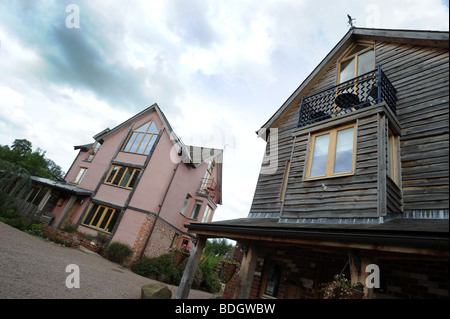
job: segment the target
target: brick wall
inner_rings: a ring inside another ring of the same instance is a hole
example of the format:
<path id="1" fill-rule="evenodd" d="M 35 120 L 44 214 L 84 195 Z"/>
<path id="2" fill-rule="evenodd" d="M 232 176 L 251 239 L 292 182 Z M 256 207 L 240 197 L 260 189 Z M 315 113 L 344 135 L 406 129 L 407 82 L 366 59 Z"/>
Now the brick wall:
<path id="1" fill-rule="evenodd" d="M 92 251 L 97 253 L 100 249 L 101 245 L 98 241 L 94 240 L 90 240 L 86 238 L 82 235 L 77 233 L 68 233 L 62 230 L 54 228 L 50 226 L 45 224 L 40 224 L 43 228 L 43 233 L 44 237 L 49 238 L 47 239 L 53 240 L 57 238 L 62 241 L 70 243 L 70 248 L 78 248 L 80 245 Z"/>
<path id="2" fill-rule="evenodd" d="M 141 255 L 146 256 L 150 258 L 154 258 L 167 253 L 170 251 L 171 247 L 170 247 L 175 234 L 177 233 L 175 229 L 160 219 L 159 218 L 152 233 L 151 230 L 155 221 L 155 217 L 148 215 L 140 230 L 137 238 L 134 244 L 133 248 L 134 254 L 132 260 L 133 262 L 137 260 Z M 151 233 L 151 237 L 149 241 L 148 239 L 150 234 Z M 179 239 L 181 241 L 181 235 Z"/>
<path id="3" fill-rule="evenodd" d="M 350 278 L 350 266 L 345 267 L 348 260 L 348 250 L 322 251 L 298 247 L 286 248 L 273 248 L 259 247 L 258 256 L 249 299 L 260 298 L 260 292 L 262 288 L 265 266 L 269 260 L 275 260 L 283 264 L 278 294 L 278 298 L 282 299 L 287 298 L 294 290 L 296 298 L 303 299 L 319 298 L 320 284 L 325 283 L 332 280 L 334 275 L 339 273 L 344 269 L 345 278 Z M 414 260 L 406 261 L 396 255 L 384 255 L 380 254 L 372 260 L 380 267 L 380 288 L 375 290 L 375 298 L 449 298 L 448 275 L 448 263 L 421 260 L 421 256 L 405 256 Z M 237 276 L 228 283 L 223 294 L 224 299 L 232 299 L 238 278 Z"/>

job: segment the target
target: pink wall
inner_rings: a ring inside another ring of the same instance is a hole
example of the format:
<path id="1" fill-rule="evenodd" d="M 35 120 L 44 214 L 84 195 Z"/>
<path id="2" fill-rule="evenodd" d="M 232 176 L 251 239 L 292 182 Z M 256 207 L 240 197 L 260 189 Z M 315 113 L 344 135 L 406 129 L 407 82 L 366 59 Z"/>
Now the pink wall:
<path id="1" fill-rule="evenodd" d="M 119 241 L 134 246 L 142 226 L 148 215 L 133 209 L 133 207 L 157 214 L 159 210 L 177 164 L 172 161 L 170 156 L 173 145 L 166 127 L 163 132 L 138 185 L 135 189 L 133 195 L 113 237 L 112 241 Z M 191 222 L 201 222 L 207 203 L 213 210 L 217 207 L 204 197 L 195 195 L 200 187 L 201 182 L 209 163 L 204 163 L 194 169 L 188 164 L 180 163 L 160 213 L 160 217 L 182 231 L 186 231 L 184 225 Z M 85 161 L 88 152 L 79 152 L 65 179 L 69 182 L 73 181 L 81 167 L 87 167 L 88 171 L 78 186 L 86 189 L 95 190 L 101 181 L 100 187 L 94 197 L 98 200 L 120 206 L 124 206 L 132 190 L 122 188 L 105 184 L 101 180 L 109 166 L 112 158 L 121 144 L 131 125 L 125 125 L 105 139 L 91 163 Z M 121 162 L 143 166 L 148 156 L 119 151 L 115 160 Z M 190 214 L 195 200 L 204 202 L 196 221 L 179 214 L 188 193 L 192 196 L 186 211 L 186 215 Z M 135 121 L 133 128 L 136 128 L 153 119 L 159 130 L 164 126 L 156 111 L 145 113 Z M 73 217 L 73 221 L 77 222 L 89 201 L 87 199 L 84 204 L 80 206 Z M 94 235 L 98 232 L 93 229 L 80 225 L 79 230 Z M 217 170 L 216 166 L 214 177 L 217 182 Z M 63 207 L 55 211 L 62 211 Z"/>

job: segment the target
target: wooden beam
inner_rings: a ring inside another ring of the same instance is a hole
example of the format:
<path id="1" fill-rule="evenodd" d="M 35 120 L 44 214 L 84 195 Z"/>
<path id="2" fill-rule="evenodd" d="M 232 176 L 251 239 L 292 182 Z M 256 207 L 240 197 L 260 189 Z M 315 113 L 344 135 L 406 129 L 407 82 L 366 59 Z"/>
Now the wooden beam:
<path id="1" fill-rule="evenodd" d="M 176 295 L 176 299 L 187 299 L 194 279 L 203 250 L 205 246 L 207 237 L 200 236 L 190 255 L 178 289 Z"/>
<path id="2" fill-rule="evenodd" d="M 248 249 L 243 258 L 239 272 L 239 275 L 236 286 L 233 299 L 248 299 L 250 294 L 251 288 L 253 282 L 253 278 L 257 260 L 257 253 L 255 245 L 249 245 Z"/>

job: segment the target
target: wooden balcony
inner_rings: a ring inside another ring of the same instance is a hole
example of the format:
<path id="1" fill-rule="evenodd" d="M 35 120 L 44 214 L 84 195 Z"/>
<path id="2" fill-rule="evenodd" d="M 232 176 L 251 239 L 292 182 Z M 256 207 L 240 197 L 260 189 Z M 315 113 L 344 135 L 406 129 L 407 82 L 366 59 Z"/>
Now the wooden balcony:
<path id="1" fill-rule="evenodd" d="M 379 65 L 378 68 L 372 71 L 340 84 L 315 94 L 302 98 L 298 123 L 296 127 L 301 127 L 352 112 L 368 106 L 378 104 L 384 101 L 395 115 L 396 113 L 397 92 Z"/>

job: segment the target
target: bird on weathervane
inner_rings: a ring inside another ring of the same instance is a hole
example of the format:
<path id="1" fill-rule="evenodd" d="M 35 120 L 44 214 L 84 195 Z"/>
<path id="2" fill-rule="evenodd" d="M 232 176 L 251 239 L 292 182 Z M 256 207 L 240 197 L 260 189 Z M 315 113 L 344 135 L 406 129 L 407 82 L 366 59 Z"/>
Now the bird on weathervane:
<path id="1" fill-rule="evenodd" d="M 348 21 L 348 26 L 349 24 L 350 28 L 354 28 L 353 21 L 357 19 L 353 18 L 348 14 L 347 13 Z"/>

